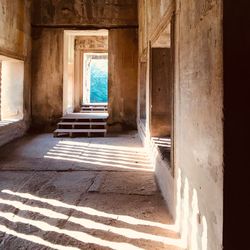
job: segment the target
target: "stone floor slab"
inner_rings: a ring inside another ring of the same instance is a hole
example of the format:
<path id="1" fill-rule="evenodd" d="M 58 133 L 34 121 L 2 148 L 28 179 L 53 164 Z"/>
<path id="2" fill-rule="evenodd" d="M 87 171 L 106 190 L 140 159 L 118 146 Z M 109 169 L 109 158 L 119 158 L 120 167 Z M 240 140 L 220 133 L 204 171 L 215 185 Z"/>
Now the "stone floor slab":
<path id="1" fill-rule="evenodd" d="M 172 221 L 156 184 L 150 162 L 137 136 L 133 133 L 119 137 L 82 139 L 54 138 L 50 135 L 28 136 L 18 140 L 0 149 L 0 250 L 26 249 L 35 250 L 39 249 L 48 250 L 52 249 L 65 250 L 93 249 L 156 250 L 179 250 L 180 241 L 179 236 L 173 229 Z"/>

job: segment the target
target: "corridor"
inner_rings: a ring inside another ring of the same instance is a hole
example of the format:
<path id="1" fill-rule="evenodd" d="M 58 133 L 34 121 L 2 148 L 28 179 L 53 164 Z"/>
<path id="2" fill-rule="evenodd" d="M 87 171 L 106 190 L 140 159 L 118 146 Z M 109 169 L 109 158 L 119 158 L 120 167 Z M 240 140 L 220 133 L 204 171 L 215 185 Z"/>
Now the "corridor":
<path id="1" fill-rule="evenodd" d="M 0 250 L 27 249 L 56 249 L 60 250 L 93 249 L 122 249 L 126 250 L 139 249 L 163 249 L 172 250 L 181 249 L 181 242 L 166 208 L 165 203 L 156 184 L 152 167 L 150 160 L 136 133 L 132 132 L 123 135 L 103 138 L 53 138 L 51 134 L 29 135 L 8 144 L 1 149 L 0 162 L 1 169 L 0 174 Z"/>
<path id="2" fill-rule="evenodd" d="M 243 144 L 237 142 L 239 137 L 245 138 L 246 132 L 239 126 L 237 116 L 231 124 L 227 118 L 244 114 L 244 122 L 247 113 L 235 107 L 249 107 L 241 102 L 249 97 L 240 98 L 240 102 L 235 99 L 238 88 L 235 83 L 247 83 L 240 78 L 248 69 L 241 62 L 246 52 L 238 53 L 237 48 L 243 47 L 244 43 L 238 32 L 248 20 L 241 22 L 241 7 L 234 3 L 232 14 L 224 5 L 230 4 L 224 0 L 31 0 L 0 0 L 0 250 L 85 249 L 210 250 L 246 249 L 238 246 L 242 239 L 242 235 L 234 240 L 237 244 L 230 244 L 235 235 L 225 238 L 226 228 L 239 230 L 237 214 L 247 214 L 242 211 L 236 214 L 232 207 L 246 202 L 237 200 L 243 189 L 238 190 L 235 181 L 243 182 L 238 173 L 246 174 L 238 166 L 246 166 L 245 160 L 241 165 L 242 151 L 237 157 L 234 150 Z M 228 79 L 232 79 L 234 89 L 228 89 Z M 233 150 L 226 150 L 226 140 L 233 146 Z M 226 123 L 232 126 L 227 134 L 225 129 Z M 233 210 L 228 216 L 223 212 L 229 208 Z M 231 157 L 237 158 L 236 164 L 232 164 Z M 235 192 L 236 203 L 231 199 Z M 237 137 L 236 144 L 230 139 Z M 226 24 L 225 15 L 230 21 Z M 227 29 L 230 36 L 225 36 Z M 241 70 L 234 70 L 237 65 Z"/>

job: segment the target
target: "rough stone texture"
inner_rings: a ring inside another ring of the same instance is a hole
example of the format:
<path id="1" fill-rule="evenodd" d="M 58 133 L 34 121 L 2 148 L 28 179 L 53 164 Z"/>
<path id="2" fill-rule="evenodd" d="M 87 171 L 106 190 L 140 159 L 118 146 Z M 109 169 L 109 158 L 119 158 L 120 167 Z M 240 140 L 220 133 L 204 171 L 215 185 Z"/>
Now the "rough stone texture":
<path id="1" fill-rule="evenodd" d="M 20 170 L 36 170 L 37 167 L 44 170 L 56 170 L 60 171 L 71 170 L 86 170 L 90 169 L 95 170 L 100 170 L 104 169 L 109 170 L 129 171 L 140 170 L 152 172 L 152 166 L 147 155 L 138 141 L 138 136 L 134 135 L 121 139 L 118 137 L 109 138 L 108 144 L 106 138 L 87 138 L 77 139 L 77 138 L 69 140 L 68 138 L 53 138 L 51 134 L 45 134 L 36 137 L 32 136 L 27 136 L 2 148 L 0 155 L 0 159 L 1 169 L 6 170 L 13 170 L 18 166 Z M 20 158 L 18 162 L 16 161 L 16 157 Z M 12 151 L 11 155 L 7 152 Z"/>
<path id="2" fill-rule="evenodd" d="M 59 118 L 63 112 L 63 31 L 69 26 L 75 29 L 79 26 L 92 26 L 110 29 L 109 34 L 109 103 L 110 118 L 109 124 L 113 126 L 109 130 L 113 130 L 125 128 L 136 128 L 136 111 L 137 89 L 137 64 L 138 52 L 137 29 L 137 1 L 125 0 L 127 1 L 89 1 L 85 2 L 77 1 L 38 1 L 33 1 L 33 39 L 32 62 L 33 67 L 32 72 L 32 80 L 34 84 L 32 91 L 32 119 L 32 124 L 35 129 L 46 131 L 51 131 Z M 71 108 L 78 110 L 81 89 L 75 87 L 76 99 Z M 76 75 L 76 86 L 80 81 L 79 75 Z M 77 60 L 80 58 L 76 55 Z"/>
<path id="3" fill-rule="evenodd" d="M 139 24 L 140 58 L 143 58 L 149 39 L 155 36 L 157 31 L 159 36 L 162 31 L 158 28 L 170 21 L 171 15 L 166 15 L 174 11 L 167 6 L 175 9 L 175 80 L 174 97 L 175 101 L 174 107 L 175 111 L 174 118 L 174 160 L 175 166 L 173 178 L 165 165 L 158 164 L 156 174 L 160 188 L 168 204 L 169 209 L 180 225 L 180 229 L 189 249 L 204 249 L 213 250 L 222 249 L 223 188 L 223 137 L 222 70 L 222 1 L 193 0 L 177 1 L 150 1 L 140 0 L 139 5 L 140 12 Z M 141 134 L 146 146 L 150 149 L 150 133 L 146 126 L 145 132 L 140 125 Z M 150 74 L 147 76 L 147 97 L 150 93 L 149 86 Z M 147 107 L 148 112 L 151 107 Z"/>
<path id="4" fill-rule="evenodd" d="M 46 130 L 51 130 L 51 129 L 62 115 L 63 103 L 63 29 L 47 29 L 33 28 L 32 69 L 32 80 L 33 84 L 32 89 L 32 125 L 34 128 L 38 128 Z"/>
<path id="5" fill-rule="evenodd" d="M 136 128 L 136 118 L 137 96 L 137 74 L 138 50 L 138 46 L 137 29 L 114 29 L 109 31 L 109 78 L 108 82 L 109 86 L 109 118 L 108 122 L 110 126 L 115 125 L 121 125 L 126 128 Z"/>
<path id="6" fill-rule="evenodd" d="M 169 7 L 174 1 L 175 0 L 157 0 L 159 1 L 151 0 L 139 0 L 138 2 L 139 16 L 139 41 L 140 39 L 139 51 L 140 55 L 147 49 L 148 45 L 148 41 L 154 32 L 161 21 L 165 13 Z"/>
<path id="7" fill-rule="evenodd" d="M 75 45 L 75 50 L 89 51 L 100 51 L 98 50 L 104 51 L 102 50 L 107 51 L 108 49 L 108 37 L 106 36 L 76 36 Z"/>
<path id="8" fill-rule="evenodd" d="M 19 58 L 23 58 L 27 56 L 30 48 L 28 45 L 30 38 L 30 12 L 29 14 L 30 1 L 26 1 L 20 0 L 14 1 L 2 0 L 0 3 L 0 28 L 1 32 L 0 41 L 0 50 L 1 54 L 5 52 L 6 54 L 10 55 L 14 55 Z"/>
<path id="9" fill-rule="evenodd" d="M 104 176 L 103 181 L 103 182 L 100 188 L 100 192 L 106 193 L 107 191 L 108 193 L 112 192 L 124 194 L 131 194 L 146 195 L 150 195 L 156 193 L 157 189 L 155 182 L 154 177 L 151 173 L 142 173 L 137 175 L 137 180 L 135 184 L 134 180 L 135 178 L 134 173 L 121 173 L 117 172 L 119 173 L 109 173 Z M 121 186 L 121 181 L 123 178 L 127 180 Z"/>
<path id="10" fill-rule="evenodd" d="M 58 0 L 54 1 L 50 0 L 33 0 L 33 19 L 32 21 L 33 25 L 64 26 L 87 26 L 104 27 L 125 26 L 129 25 L 132 26 L 136 26 L 138 21 L 137 18 L 137 1 L 131 0 L 115 0 L 117 1 L 109 0 L 104 1 L 102 0 L 87 0 L 89 1 L 81 0 Z"/>
<path id="11" fill-rule="evenodd" d="M 139 159 L 145 152 L 137 136 L 131 134 L 119 137 L 96 139 L 54 139 L 47 135 L 42 135 L 23 138 L 8 145 L 1 149 L 1 160 L 5 153 L 4 159 L 0 164 L 0 249 L 10 250 L 15 249 L 119 249 L 180 250 L 182 243 L 175 231 L 170 217 L 154 180 L 154 175 L 153 171 L 134 170 L 130 172 L 124 172 L 118 168 L 111 170 L 105 166 L 96 171 L 82 162 L 82 169 L 87 168 L 84 172 L 76 169 L 61 171 L 56 171 L 55 159 L 49 163 L 50 172 L 45 170 L 38 163 L 38 158 L 44 155 L 48 149 L 53 147 L 55 140 L 60 140 L 64 145 L 64 153 L 67 146 L 69 155 L 77 154 L 77 150 L 82 146 L 82 152 L 86 153 L 95 148 L 95 154 L 98 158 L 97 149 L 105 158 L 108 154 L 108 149 L 116 148 L 118 152 L 110 153 L 110 160 L 116 160 L 119 153 L 123 152 L 124 159 L 128 153 L 127 162 L 137 154 Z M 34 162 L 31 167 L 34 171 L 25 170 L 27 163 L 22 161 L 28 158 Z M 12 159 L 20 163 L 7 170 L 3 170 L 5 163 L 12 165 Z M 76 145 L 71 152 L 70 149 L 72 145 Z M 73 158 L 70 163 L 74 164 Z"/>
<path id="12" fill-rule="evenodd" d="M 222 95 L 223 91 L 222 56 L 222 1 L 192 1 L 185 1 L 181 3 L 181 10 L 179 18 L 181 30 L 179 40 L 179 64 L 179 80 L 176 100 L 179 100 L 178 106 L 179 110 L 176 114 L 177 133 L 176 144 L 178 158 L 177 162 L 182 170 L 182 179 L 187 178 L 193 197 L 195 189 L 197 191 L 199 214 L 206 218 L 208 230 L 208 249 L 222 249 L 223 193 L 223 100 Z M 190 17 L 189 12 L 195 13 Z"/>
<path id="13" fill-rule="evenodd" d="M 30 34 L 31 30 L 30 23 L 30 1 L 27 0 L 23 1 L 24 0 L 10 1 L 4 0 L 0 2 L 0 28 L 1 32 L 0 37 L 0 55 L 22 60 L 24 61 L 24 109 L 23 107 L 24 114 L 24 118 L 20 121 L 10 124 L 6 125 L 0 124 L 0 146 L 14 139 L 14 138 L 22 136 L 26 131 L 29 125 L 30 113 L 30 90 L 31 82 L 30 75 L 31 41 Z"/>
<path id="14" fill-rule="evenodd" d="M 147 11 L 148 17 L 147 25 L 148 31 L 148 35 L 150 38 L 155 31 L 160 22 L 161 22 L 164 15 L 168 9 L 175 1 L 171 0 L 162 0 L 158 1 L 150 0 L 146 0 L 145 2 L 147 5 L 146 9 L 147 7 L 148 13 Z"/>

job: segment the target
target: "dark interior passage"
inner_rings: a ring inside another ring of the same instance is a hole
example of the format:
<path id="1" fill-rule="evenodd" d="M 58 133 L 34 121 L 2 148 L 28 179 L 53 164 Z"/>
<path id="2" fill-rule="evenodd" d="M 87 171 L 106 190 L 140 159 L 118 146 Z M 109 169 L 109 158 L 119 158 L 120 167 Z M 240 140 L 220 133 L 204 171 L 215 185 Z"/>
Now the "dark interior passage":
<path id="1" fill-rule="evenodd" d="M 172 109 L 171 94 L 172 76 L 171 67 L 172 69 L 171 62 L 171 52 L 169 48 L 152 48 L 152 61 L 151 65 L 152 67 L 151 98 L 151 122 L 150 127 L 152 136 L 161 137 L 169 137 L 171 134 L 171 113 Z"/>
<path id="2" fill-rule="evenodd" d="M 146 121 L 146 87 L 147 69 L 147 63 L 145 62 L 141 62 L 140 65 L 140 74 L 139 85 L 140 89 L 139 90 L 140 94 L 139 98 L 140 104 L 140 118 L 141 122 L 144 124 L 145 127 Z"/>

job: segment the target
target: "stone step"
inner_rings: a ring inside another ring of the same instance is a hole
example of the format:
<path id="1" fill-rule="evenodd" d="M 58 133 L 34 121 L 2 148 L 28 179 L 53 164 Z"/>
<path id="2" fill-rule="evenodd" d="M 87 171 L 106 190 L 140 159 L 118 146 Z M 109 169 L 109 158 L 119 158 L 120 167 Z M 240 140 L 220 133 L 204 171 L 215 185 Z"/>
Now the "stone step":
<path id="1" fill-rule="evenodd" d="M 99 125 L 106 126 L 107 124 L 107 123 L 102 121 L 98 122 L 62 122 L 64 121 L 60 122 L 59 121 L 58 125 L 78 125 L 76 126 L 81 125 Z"/>
<path id="2" fill-rule="evenodd" d="M 67 133 L 71 132 L 76 133 L 100 133 L 98 132 L 102 133 L 106 132 L 106 129 L 57 129 L 53 132 L 58 133 Z"/>
<path id="3" fill-rule="evenodd" d="M 90 137 L 92 133 L 100 133 L 104 135 L 105 137 L 107 130 L 105 129 L 56 129 L 53 134 L 54 134 L 54 137 L 56 137 L 60 134 L 69 134 L 72 138 L 73 134 L 82 133 L 87 133 L 89 137 Z"/>
<path id="4" fill-rule="evenodd" d="M 102 120 L 100 119 L 105 120 L 108 118 L 108 114 L 105 112 L 98 112 L 100 113 L 94 112 L 96 113 L 91 112 L 89 113 L 74 113 L 68 114 L 62 117 L 61 119 L 66 120 Z"/>
<path id="5" fill-rule="evenodd" d="M 106 122 L 107 119 L 103 118 L 61 118 L 61 121 L 59 121 L 64 123 L 67 122 L 72 122 L 70 123 L 74 122 L 75 124 L 75 122 L 86 123 L 92 123 L 96 122 L 98 123 L 102 122 Z"/>
<path id="6" fill-rule="evenodd" d="M 74 135 L 89 137 L 98 135 L 102 135 L 105 136 L 107 132 L 106 128 L 107 124 L 108 113 L 100 112 L 101 111 L 94 113 L 93 111 L 89 113 L 74 113 L 66 114 L 65 116 L 61 117 L 61 120 L 57 125 L 58 128 L 54 131 L 54 135 L 55 137 L 61 135 L 61 136 L 65 135 L 66 136 L 68 135 L 72 137 Z M 76 129 L 75 126 L 80 126 Z M 72 126 L 70 127 L 65 127 L 67 126 Z M 80 127 L 82 126 L 87 126 L 85 127 Z"/>
<path id="7" fill-rule="evenodd" d="M 101 112 L 105 113 L 108 111 L 104 110 L 80 110 L 80 113 L 101 113 Z"/>
<path id="8" fill-rule="evenodd" d="M 107 107 L 108 105 L 105 103 L 97 103 L 95 104 L 83 104 L 82 107 L 95 106 L 95 107 L 102 106 L 103 108 L 103 106 Z"/>
<path id="9" fill-rule="evenodd" d="M 84 107 L 81 107 L 81 110 L 90 110 L 90 109 L 94 110 L 98 110 L 107 109 L 107 107 L 101 106 L 97 107 L 95 106 L 88 106 Z"/>

